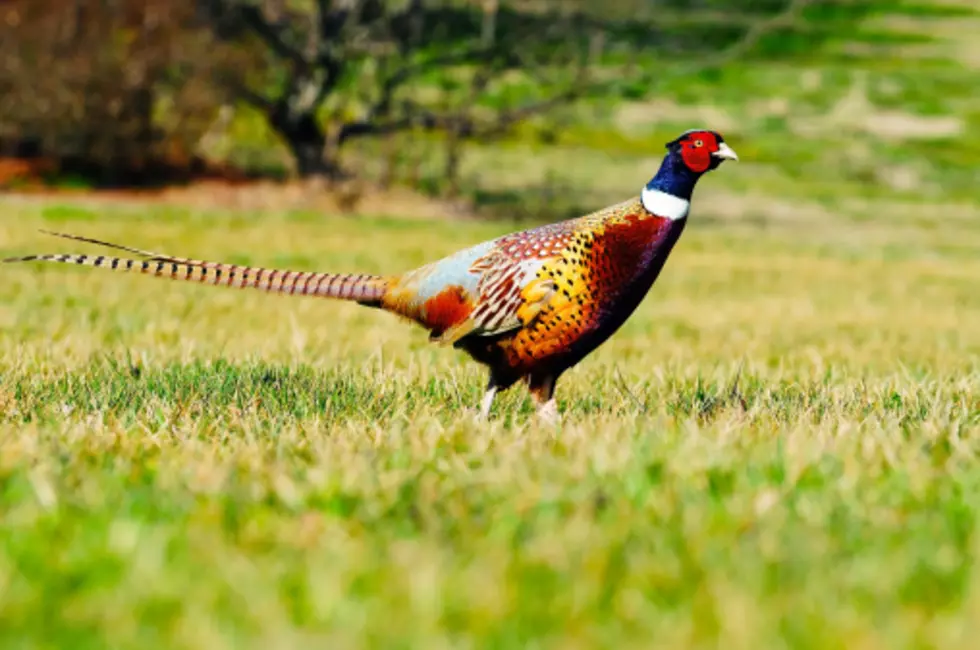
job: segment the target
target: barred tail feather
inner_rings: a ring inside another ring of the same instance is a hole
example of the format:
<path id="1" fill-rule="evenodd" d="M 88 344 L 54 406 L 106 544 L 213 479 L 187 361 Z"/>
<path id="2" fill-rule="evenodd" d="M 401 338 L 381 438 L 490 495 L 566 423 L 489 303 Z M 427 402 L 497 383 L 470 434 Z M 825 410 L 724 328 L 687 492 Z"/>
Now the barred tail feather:
<path id="1" fill-rule="evenodd" d="M 173 279 L 234 288 L 249 288 L 292 295 L 312 296 L 354 301 L 371 304 L 379 302 L 385 293 L 387 282 L 384 277 L 364 274 L 340 274 L 268 269 L 175 257 L 78 236 L 48 232 L 53 235 L 132 253 L 145 259 L 77 254 L 43 254 L 3 259 L 3 263 L 39 261 L 79 265 L 121 271 L 130 271 Z"/>

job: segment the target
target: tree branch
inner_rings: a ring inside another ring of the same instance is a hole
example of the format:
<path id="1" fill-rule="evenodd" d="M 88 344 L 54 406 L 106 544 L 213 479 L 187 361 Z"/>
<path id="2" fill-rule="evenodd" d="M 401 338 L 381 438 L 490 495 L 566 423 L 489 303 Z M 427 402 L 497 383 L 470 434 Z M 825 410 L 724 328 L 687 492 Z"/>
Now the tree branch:
<path id="1" fill-rule="evenodd" d="M 480 47 L 465 51 L 433 57 L 422 62 L 403 66 L 390 75 L 383 83 L 380 92 L 380 98 L 368 109 L 366 119 L 371 120 L 389 113 L 394 95 L 398 88 L 413 78 L 436 68 L 457 65 L 479 61 L 489 55 L 489 51 Z"/>
<path id="2" fill-rule="evenodd" d="M 298 65 L 304 67 L 308 66 L 309 62 L 302 52 L 287 43 L 284 32 L 266 20 L 258 6 L 246 5 L 238 9 L 245 24 L 251 28 L 269 47 L 272 51 L 282 58 L 289 60 Z"/>
<path id="3" fill-rule="evenodd" d="M 461 137 L 491 137 L 501 134 L 523 119 L 546 111 L 580 97 L 583 91 L 579 88 L 570 88 L 544 100 L 500 112 L 491 123 L 482 126 L 473 118 L 464 111 L 453 113 L 437 113 L 412 104 L 404 104 L 409 113 L 401 118 L 385 121 L 360 120 L 346 123 L 341 127 L 338 139 L 341 143 L 350 138 L 366 136 L 384 135 L 415 128 L 429 131 L 449 129 L 454 126 L 460 130 Z"/>
<path id="4" fill-rule="evenodd" d="M 342 125 L 338 135 L 338 142 L 343 143 L 346 139 L 365 136 L 385 135 L 414 128 L 430 131 L 439 130 L 453 130 L 458 137 L 492 137 L 502 134 L 522 120 L 579 98 L 594 88 L 586 85 L 587 68 L 584 64 L 578 67 L 576 79 L 571 86 L 543 100 L 499 112 L 491 123 L 482 125 L 470 114 L 480 93 L 486 89 L 492 78 L 492 68 L 482 68 L 472 82 L 470 94 L 465 106 L 458 111 L 450 113 L 437 113 L 408 101 L 403 102 L 402 108 L 405 113 L 403 117 L 381 122 L 377 118 L 389 114 L 393 94 L 397 87 L 431 68 L 484 60 L 495 50 L 480 46 L 466 51 L 435 57 L 423 62 L 403 67 L 391 75 L 382 88 L 382 96 L 368 111 L 365 118 Z M 511 57 L 506 57 L 506 61 L 496 71 L 506 70 L 513 61 Z"/>
<path id="5" fill-rule="evenodd" d="M 499 135 L 511 128 L 518 122 L 534 115 L 546 112 L 562 104 L 566 104 L 582 97 L 585 92 L 582 88 L 573 87 L 565 90 L 547 99 L 508 110 L 499 113 L 494 123 L 481 131 L 475 133 L 480 137 L 491 137 Z"/>
<path id="6" fill-rule="evenodd" d="M 746 54 L 760 42 L 766 35 L 782 27 L 792 26 L 806 7 L 811 4 L 814 0 L 791 0 L 786 8 L 778 14 L 770 18 L 752 23 L 741 38 L 713 58 L 693 63 L 691 67 L 684 71 L 685 74 L 696 73 L 724 65 Z"/>
<path id="7" fill-rule="evenodd" d="M 264 113 L 270 114 L 276 104 L 273 101 L 250 88 L 235 75 L 221 75 L 215 78 L 219 84 L 229 89 L 233 94 Z"/>
<path id="8" fill-rule="evenodd" d="M 289 44 L 284 31 L 267 20 L 258 6 L 236 2 L 232 0 L 202 0 L 206 8 L 218 21 L 231 17 L 256 34 L 271 51 L 281 58 L 300 66 L 308 67 L 310 63 L 300 51 Z"/>

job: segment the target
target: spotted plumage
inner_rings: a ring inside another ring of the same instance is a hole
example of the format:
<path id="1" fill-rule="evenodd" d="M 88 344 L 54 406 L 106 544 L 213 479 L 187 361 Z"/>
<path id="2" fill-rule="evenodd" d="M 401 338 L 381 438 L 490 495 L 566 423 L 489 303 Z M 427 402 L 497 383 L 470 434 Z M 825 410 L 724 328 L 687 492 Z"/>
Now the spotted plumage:
<path id="1" fill-rule="evenodd" d="M 490 380 L 480 411 L 486 417 L 496 393 L 524 379 L 543 417 L 558 417 L 553 392 L 557 379 L 610 337 L 636 309 L 656 279 L 685 226 L 694 187 L 701 175 L 736 155 L 716 132 L 694 129 L 667 144 L 668 151 L 659 170 L 638 197 L 579 218 L 510 234 L 472 247 L 412 271 L 390 276 L 321 273 L 263 269 L 175 257 L 73 235 L 57 235 L 122 251 L 142 259 L 68 254 L 36 255 L 8 259 L 4 262 L 43 261 L 77 264 L 223 286 L 349 300 L 390 311 L 425 327 L 433 340 L 458 347 L 489 368 Z"/>

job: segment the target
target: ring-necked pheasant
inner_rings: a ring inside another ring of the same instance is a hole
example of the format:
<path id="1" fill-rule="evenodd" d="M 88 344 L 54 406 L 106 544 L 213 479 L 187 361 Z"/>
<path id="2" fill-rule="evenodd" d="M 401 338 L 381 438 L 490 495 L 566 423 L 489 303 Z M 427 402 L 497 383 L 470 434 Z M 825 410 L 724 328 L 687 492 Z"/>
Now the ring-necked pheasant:
<path id="1" fill-rule="evenodd" d="M 79 254 L 45 254 L 7 259 L 3 262 L 46 261 L 84 265 L 218 285 L 348 300 L 391 311 L 427 327 L 432 340 L 460 348 L 489 368 L 490 379 L 479 409 L 483 417 L 488 416 L 495 394 L 525 379 L 540 415 L 551 421 L 559 417 L 554 397 L 556 379 L 610 337 L 635 310 L 656 279 L 685 225 L 695 184 L 704 173 L 737 156 L 716 131 L 692 129 L 666 145 L 667 153 L 657 173 L 635 198 L 579 218 L 502 236 L 400 275 L 378 276 L 271 270 L 180 258 L 72 235 L 49 233 L 134 254 L 142 260 Z"/>

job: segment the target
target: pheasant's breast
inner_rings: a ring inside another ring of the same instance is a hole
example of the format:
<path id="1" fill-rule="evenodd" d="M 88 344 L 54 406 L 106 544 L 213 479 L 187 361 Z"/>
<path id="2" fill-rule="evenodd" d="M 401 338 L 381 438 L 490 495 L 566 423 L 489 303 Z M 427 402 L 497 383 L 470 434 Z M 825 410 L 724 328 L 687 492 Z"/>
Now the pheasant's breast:
<path id="1" fill-rule="evenodd" d="M 537 364 L 566 360 L 571 364 L 593 350 L 624 322 L 648 290 L 656 275 L 646 272 L 659 264 L 658 255 L 669 253 L 662 245 L 669 240 L 672 229 L 684 226 L 635 210 L 573 233 L 560 255 L 547 261 L 537 272 L 536 280 L 550 283 L 552 291 L 547 303 L 541 307 L 533 321 L 515 334 L 511 341 L 506 342 L 508 363 L 513 367 L 530 368 Z"/>

